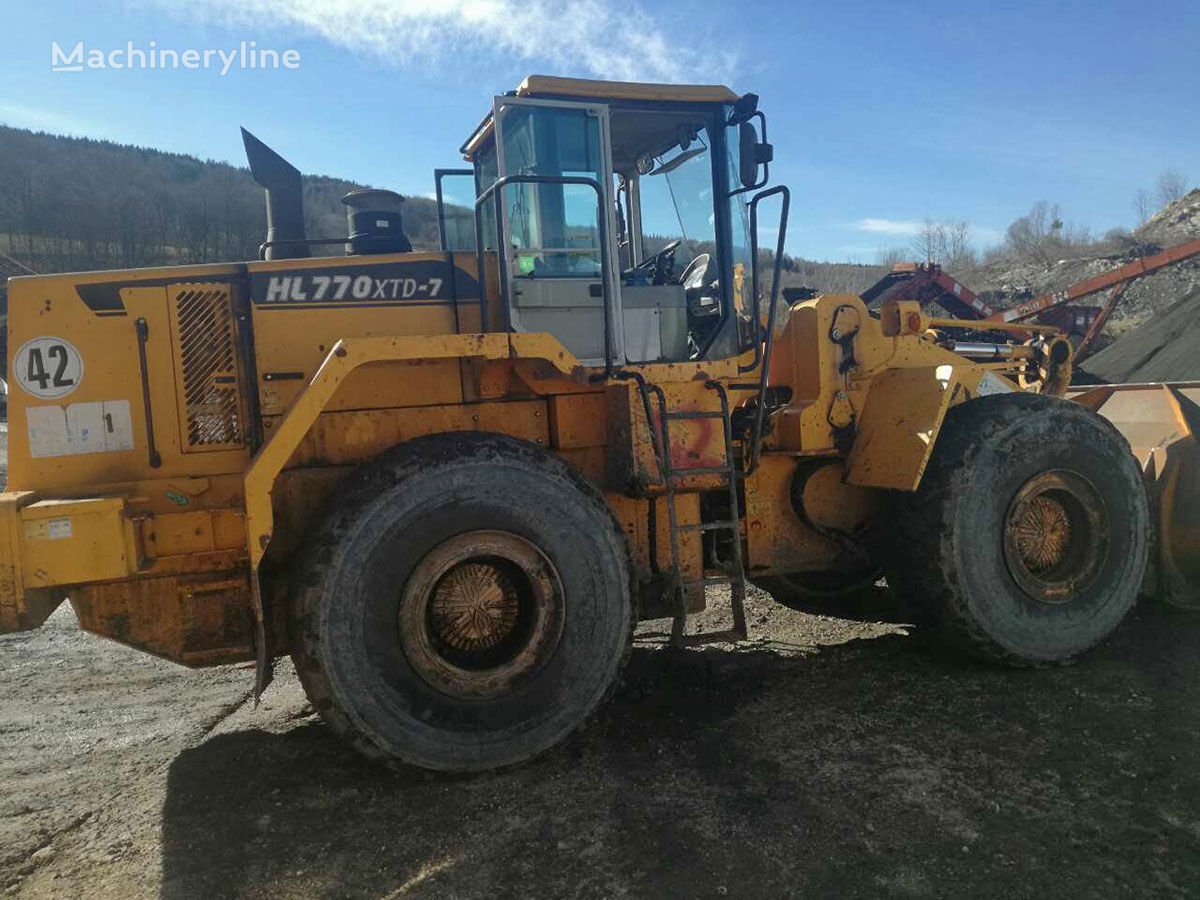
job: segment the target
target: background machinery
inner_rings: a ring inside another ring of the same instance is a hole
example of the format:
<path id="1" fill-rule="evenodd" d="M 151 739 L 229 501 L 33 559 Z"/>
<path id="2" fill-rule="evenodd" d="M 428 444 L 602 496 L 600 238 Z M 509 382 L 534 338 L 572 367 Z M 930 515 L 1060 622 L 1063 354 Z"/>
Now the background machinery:
<path id="1" fill-rule="evenodd" d="M 1125 264 L 1057 291 L 1051 291 L 1002 310 L 996 309 L 933 263 L 900 263 L 860 296 L 873 308 L 886 301 L 909 300 L 924 305 L 934 301 L 958 318 L 981 323 L 976 328 L 985 330 L 993 323 L 1015 323 L 1034 318 L 1038 323 L 1052 325 L 1064 333 L 1078 338 L 1075 344 L 1075 358 L 1077 362 L 1087 355 L 1128 285 L 1134 280 L 1163 268 L 1200 255 L 1200 240 L 1192 240 L 1143 256 Z M 1076 301 L 1106 290 L 1111 292 L 1100 308 L 1074 305 Z"/>
<path id="2" fill-rule="evenodd" d="M 784 603 L 886 571 L 890 586 L 917 599 L 947 642 L 989 659 L 1027 665 L 1075 657 L 1111 632 L 1135 599 L 1149 560 L 1150 512 L 1137 461 L 1117 429 L 1082 403 L 1065 402 L 1072 347 L 1049 327 L 1022 343 L 968 344 L 943 340 L 915 301 L 887 302 L 876 319 L 858 296 L 824 295 L 776 309 L 790 193 L 767 185 L 772 151 L 756 98 L 716 86 L 630 84 L 533 76 L 501 97 L 461 148 L 470 168 L 438 170 L 435 183 L 470 178 L 476 207 L 468 218 L 443 204 L 440 252 L 412 252 L 402 228 L 402 198 L 382 190 L 348 196 L 348 237 L 307 238 L 296 169 L 247 133 L 251 172 L 267 192 L 269 231 L 258 262 L 17 278 L 10 282 L 9 492 L 0 496 L 0 631 L 36 628 L 65 597 L 86 629 L 194 667 L 255 659 L 261 692 L 277 657 L 289 653 L 318 712 L 363 751 L 437 769 L 478 769 L 518 762 L 556 743 L 591 714 L 617 681 L 637 619 L 671 616 L 673 645 L 745 637 L 745 579 L 765 582 Z M 712 585 L 728 585 L 730 629 L 696 635 L 688 625 Z M 775 261 L 757 247 L 760 210 L 780 204 Z"/>

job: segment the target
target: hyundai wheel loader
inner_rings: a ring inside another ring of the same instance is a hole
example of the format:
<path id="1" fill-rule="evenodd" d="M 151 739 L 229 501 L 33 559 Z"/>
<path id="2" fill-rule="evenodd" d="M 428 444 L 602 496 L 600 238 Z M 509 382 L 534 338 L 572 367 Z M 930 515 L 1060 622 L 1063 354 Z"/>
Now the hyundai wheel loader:
<path id="1" fill-rule="evenodd" d="M 268 233 L 257 261 L 11 279 L 9 485 L 0 499 L 0 631 L 35 628 L 65 599 L 84 629 L 191 667 L 255 660 L 261 692 L 277 658 L 289 654 L 315 709 L 363 752 L 436 770 L 476 770 L 516 763 L 556 744 L 592 714 L 617 682 L 638 620 L 669 617 L 674 646 L 745 638 L 744 591 L 749 578 L 795 606 L 885 575 L 893 591 L 913 596 L 945 641 L 993 661 L 1034 666 L 1072 658 L 1106 637 L 1134 602 L 1146 573 L 1153 528 L 1144 472 L 1121 433 L 1087 404 L 1063 400 L 1071 371 L 1071 345 L 1047 327 L 996 344 L 960 342 L 912 303 L 890 303 L 876 318 L 857 296 L 827 294 L 783 308 L 777 295 L 791 194 L 767 183 L 773 152 L 757 97 L 720 87 L 620 83 L 535 76 L 499 97 L 460 149 L 467 166 L 436 171 L 441 249 L 414 252 L 404 232 L 402 197 L 386 190 L 350 194 L 347 235 L 306 235 L 298 171 L 247 132 L 250 173 L 266 190 Z M 729 585 L 729 630 L 697 634 L 690 621 L 712 585 Z M 774 253 L 759 248 L 760 220 L 770 209 Z"/>

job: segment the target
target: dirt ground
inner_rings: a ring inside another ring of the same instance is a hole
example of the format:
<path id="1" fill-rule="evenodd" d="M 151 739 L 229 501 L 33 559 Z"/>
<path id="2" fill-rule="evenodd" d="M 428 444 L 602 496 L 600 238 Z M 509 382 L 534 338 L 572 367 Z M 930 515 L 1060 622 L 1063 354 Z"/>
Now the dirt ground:
<path id="1" fill-rule="evenodd" d="M 884 592 L 852 621 L 793 613 L 756 592 L 750 599 L 751 642 L 677 653 L 661 649 L 654 622 L 642 629 L 620 692 L 584 733 L 530 765 L 468 778 L 389 769 L 356 757 L 312 712 L 287 666 L 257 709 L 248 695 L 252 673 L 241 666 L 193 672 L 79 632 L 67 607 L 38 632 L 0 637 L 0 890 L 20 897 L 507 897 L 734 896 L 1063 897 L 1186 896 L 1200 887 L 1200 617 L 1142 605 L 1112 638 L 1077 666 L 1015 672 L 979 666 L 936 653 L 912 628 L 875 622 L 890 605 Z"/>

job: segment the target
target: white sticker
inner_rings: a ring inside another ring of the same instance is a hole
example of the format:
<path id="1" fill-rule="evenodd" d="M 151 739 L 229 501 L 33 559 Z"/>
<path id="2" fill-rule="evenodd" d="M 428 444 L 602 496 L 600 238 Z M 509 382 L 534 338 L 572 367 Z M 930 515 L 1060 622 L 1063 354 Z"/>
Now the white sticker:
<path id="1" fill-rule="evenodd" d="M 73 532 L 70 518 L 63 517 L 48 520 L 46 521 L 45 530 L 45 536 L 49 539 L 58 539 L 69 538 L 73 536 Z"/>
<path id="2" fill-rule="evenodd" d="M 49 540 L 64 539 L 73 537 L 73 531 L 70 517 L 56 517 L 58 518 L 26 520 L 24 524 L 24 533 L 27 540 Z"/>
<path id="3" fill-rule="evenodd" d="M 38 458 L 134 450 L 130 402 L 125 400 L 76 403 L 63 407 L 55 405 L 27 407 L 25 413 L 31 457 Z"/>
<path id="4" fill-rule="evenodd" d="M 84 368 L 81 355 L 73 345 L 61 338 L 49 336 L 41 336 L 28 341 L 17 350 L 13 360 L 13 373 L 19 386 L 32 395 L 47 399 L 65 396 L 75 390 L 83 378 Z"/>
<path id="5" fill-rule="evenodd" d="M 55 539 L 68 538 L 73 536 L 73 532 L 70 518 L 63 517 L 49 520 L 46 525 L 46 534 L 49 539 Z"/>
<path id="6" fill-rule="evenodd" d="M 982 377 L 978 386 L 977 391 L 978 396 L 982 397 L 991 395 L 1011 392 L 1016 390 L 1005 381 L 988 370 Z"/>

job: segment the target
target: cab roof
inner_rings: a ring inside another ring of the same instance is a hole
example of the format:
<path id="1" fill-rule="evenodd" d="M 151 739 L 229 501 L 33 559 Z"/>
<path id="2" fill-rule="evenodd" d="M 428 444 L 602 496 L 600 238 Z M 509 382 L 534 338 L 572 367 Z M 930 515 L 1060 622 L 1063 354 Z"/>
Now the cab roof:
<path id="1" fill-rule="evenodd" d="M 526 78 L 512 95 L 519 97 L 551 97 L 614 100 L 652 101 L 686 103 L 734 103 L 740 96 L 723 84 L 693 85 L 596 80 L 539 75 L 531 75 Z M 460 151 L 469 159 L 482 141 L 490 134 L 493 126 L 490 112 L 475 130 Z"/>
<path id="2" fill-rule="evenodd" d="M 515 92 L 518 97 L 540 96 L 544 95 L 651 101 L 714 103 L 735 102 L 740 97 L 725 85 L 693 85 L 627 82 L 566 78 L 553 76 L 531 75 L 525 79 Z"/>

